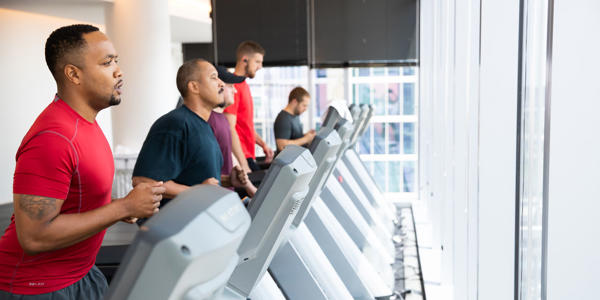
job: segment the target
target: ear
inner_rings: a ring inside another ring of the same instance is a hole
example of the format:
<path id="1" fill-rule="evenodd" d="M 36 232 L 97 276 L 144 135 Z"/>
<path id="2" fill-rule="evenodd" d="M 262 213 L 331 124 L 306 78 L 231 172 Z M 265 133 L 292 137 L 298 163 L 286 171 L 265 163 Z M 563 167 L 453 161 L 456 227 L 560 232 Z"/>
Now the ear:
<path id="1" fill-rule="evenodd" d="M 187 86 L 188 93 L 192 93 L 197 94 L 199 92 L 200 88 L 197 81 L 188 81 Z"/>
<path id="2" fill-rule="evenodd" d="M 81 70 L 77 67 L 71 64 L 66 64 L 63 69 L 63 73 L 64 73 L 66 79 L 76 85 L 82 84 L 81 83 Z"/>

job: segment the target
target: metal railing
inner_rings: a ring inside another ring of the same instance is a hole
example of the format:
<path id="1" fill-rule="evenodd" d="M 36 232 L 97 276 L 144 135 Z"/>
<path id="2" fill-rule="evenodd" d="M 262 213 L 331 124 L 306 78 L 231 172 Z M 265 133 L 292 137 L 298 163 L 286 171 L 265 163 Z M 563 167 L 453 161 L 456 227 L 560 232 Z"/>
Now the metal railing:
<path id="1" fill-rule="evenodd" d="M 115 173 L 113 182 L 112 193 L 112 199 L 125 197 L 133 188 L 132 185 L 132 177 L 133 171 L 137 157 L 137 154 L 128 154 L 124 155 L 115 155 L 114 159 L 115 161 Z"/>

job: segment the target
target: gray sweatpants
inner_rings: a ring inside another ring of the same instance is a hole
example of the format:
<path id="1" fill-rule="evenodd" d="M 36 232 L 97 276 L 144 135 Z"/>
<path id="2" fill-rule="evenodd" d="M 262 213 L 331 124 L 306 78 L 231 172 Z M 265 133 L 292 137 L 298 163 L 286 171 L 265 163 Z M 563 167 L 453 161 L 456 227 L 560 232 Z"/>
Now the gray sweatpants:
<path id="1" fill-rule="evenodd" d="M 49 293 L 34 295 L 22 295 L 10 293 L 0 290 L 0 300 L 78 300 L 82 299 L 89 300 L 99 300 L 103 299 L 103 296 L 108 287 L 106 279 L 99 269 L 95 266 L 93 266 L 88 273 L 81 279 L 75 283 L 60 290 Z"/>

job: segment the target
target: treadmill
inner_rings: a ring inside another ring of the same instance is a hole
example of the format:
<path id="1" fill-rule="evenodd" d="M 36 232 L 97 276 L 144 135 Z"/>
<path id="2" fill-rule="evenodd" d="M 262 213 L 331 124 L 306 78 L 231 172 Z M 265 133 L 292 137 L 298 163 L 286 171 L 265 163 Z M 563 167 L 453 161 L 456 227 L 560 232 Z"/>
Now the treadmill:
<path id="1" fill-rule="evenodd" d="M 227 209 L 219 214 L 207 214 L 214 218 L 244 220 L 239 217 L 242 211 L 248 221 L 244 231 L 234 245 L 234 251 L 222 251 L 216 248 L 211 252 L 190 252 L 196 248 L 165 246 L 167 250 L 155 251 L 156 245 L 161 239 L 143 233 L 159 231 L 159 235 L 164 241 L 166 232 L 160 232 L 161 224 L 180 221 L 185 222 L 190 220 L 172 213 L 182 210 L 191 216 L 198 214 L 202 210 L 178 207 L 170 208 L 174 200 L 142 226 L 131 246 L 129 246 L 110 288 L 107 299 L 286 299 L 283 295 L 266 270 L 279 245 L 286 239 L 286 234 L 297 211 L 308 191 L 308 184 L 316 168 L 314 160 L 308 150 L 297 146 L 289 146 L 276 157 L 246 212 L 237 194 L 223 188 L 201 185 L 188 191 L 200 191 L 196 188 L 212 188 L 225 191 L 234 198 L 238 208 Z M 177 242 L 194 243 L 204 245 L 216 245 L 215 241 L 204 239 L 204 233 L 216 238 L 227 233 L 207 227 L 190 226 L 189 230 L 195 229 L 195 238 L 169 232 Z M 99 255 L 105 262 L 120 263 L 119 251 L 128 246 L 125 242 L 107 248 L 112 250 Z M 224 261 L 228 262 L 225 270 L 219 274 L 214 272 L 197 279 L 199 273 L 190 271 Z M 203 203 L 207 193 L 196 194 L 195 203 Z M 192 261 L 181 260 L 180 256 L 191 254 L 198 257 Z M 146 294 L 155 287 L 161 289 L 163 294 L 156 293 Z M 173 263 L 178 267 L 177 272 L 171 271 L 167 265 Z M 196 283 L 199 279 L 205 280 L 201 286 Z M 134 288 L 145 285 L 146 289 Z M 170 285 L 161 284 L 166 280 Z M 175 199 L 183 197 L 183 193 Z M 229 230 L 235 229 L 231 225 Z M 161 253 L 160 257 L 154 253 Z"/>
<path id="2" fill-rule="evenodd" d="M 308 150 L 299 146 L 289 145 L 273 161 L 255 196 L 248 206 L 248 210 L 252 219 L 251 225 L 238 250 L 240 260 L 227 284 L 223 296 L 218 299 L 286 299 L 267 271 L 269 264 L 282 243 L 286 241 L 288 232 L 292 222 L 309 191 L 309 183 L 316 170 L 316 163 Z"/>
<path id="3" fill-rule="evenodd" d="M 327 181 L 326 186 L 320 196 L 326 205 L 337 220 L 377 272 L 382 281 L 389 289 L 393 289 L 395 282 L 392 265 L 395 261 L 395 248 L 393 244 L 392 237 L 382 226 L 373 226 L 368 221 L 361 213 L 358 205 L 352 199 L 344 189 L 342 184 L 345 178 L 338 176 L 331 176 Z M 327 125 L 329 126 L 333 125 L 339 132 L 348 121 L 340 117 L 341 113 L 336 113 L 337 121 Z M 340 158 L 346 150 L 347 144 L 344 148 L 340 149 Z M 356 136 L 356 131 L 353 131 L 348 138 Z M 338 161 L 336 168 L 344 162 Z"/>
<path id="4" fill-rule="evenodd" d="M 250 225 L 250 217 L 237 195 L 229 190 L 211 185 L 197 185 L 183 192 L 176 197 L 156 215 L 149 219 L 138 231 L 132 243 L 127 250 L 122 263 L 104 298 L 108 300 L 138 299 L 214 299 L 221 294 L 238 261 L 237 249 Z"/>
<path id="5" fill-rule="evenodd" d="M 340 223 L 321 199 L 317 197 L 312 204 L 302 208 L 304 213 L 299 212 L 294 222 L 297 227 L 296 232 L 291 236 L 289 246 L 284 245 L 273 261 L 271 269 L 281 287 L 291 299 L 305 299 L 303 291 L 310 291 L 313 299 L 322 299 L 324 294 L 328 299 L 341 290 L 336 283 L 335 276 L 331 276 L 329 265 L 305 253 L 320 253 L 320 248 L 354 299 L 371 299 L 382 297 L 389 297 L 393 292 L 392 288 L 385 284 L 375 268 L 367 259 Z M 325 183 L 335 164 L 340 157 L 341 151 L 348 143 L 353 130 L 352 124 L 341 118 L 337 110 L 330 106 L 323 127 L 319 133 L 325 135 L 324 129 L 333 129 L 337 127 L 336 131 L 343 142 L 337 150 L 324 151 L 328 146 L 311 147 L 320 166 L 324 161 L 328 161 L 329 168 L 316 171 L 320 174 L 327 174 L 319 179 Z M 337 294 L 339 298 L 348 298 L 346 294 Z M 300 216 L 304 216 L 304 227 Z M 336 155 L 325 154 L 329 152 Z"/>
<path id="6" fill-rule="evenodd" d="M 336 131 L 330 128 L 323 127 L 316 135 L 309 147 L 317 165 L 317 169 L 309 184 L 309 191 L 291 225 L 290 239 L 282 245 L 271 262 L 269 269 L 274 278 L 289 299 L 311 299 L 315 300 L 322 299 L 349 299 L 353 298 L 334 268 L 306 226 L 303 221 L 312 203 L 320 193 L 328 174 L 336 161 L 336 154 L 342 142 Z"/>
<path id="7" fill-rule="evenodd" d="M 346 160 L 342 159 L 338 164 L 334 173 L 337 179 L 338 177 L 340 183 L 363 217 L 378 235 L 384 245 L 388 247 L 388 251 L 393 254 L 395 250 L 392 240 L 393 233 L 395 229 L 394 219 L 389 214 L 391 208 L 385 207 L 381 207 L 378 202 L 371 203 L 362 190 L 359 182 L 363 182 L 363 177 L 369 177 L 369 173 L 357 175 L 350 170 L 355 170 L 356 166 L 350 166 Z M 359 114 L 354 123 L 359 128 L 353 135 L 349 146 L 342 157 L 346 157 L 346 153 L 352 152 L 355 153 L 354 147 L 359 137 L 359 131 L 363 131 L 367 128 L 370 117 L 370 110 L 368 106 L 362 105 L 361 107 L 355 106 L 350 108 L 353 114 L 358 112 Z M 364 167 L 360 160 L 356 163 Z"/>
<path id="8" fill-rule="evenodd" d="M 396 215 L 396 206 L 389 202 L 385 201 L 385 198 L 379 189 L 370 173 L 360 159 L 359 156 L 354 147 L 349 147 L 342 159 L 350 172 L 355 178 L 359 178 L 363 180 L 357 180 L 358 185 L 368 200 L 385 220 L 390 220 L 394 225 L 398 223 Z M 373 114 L 373 107 L 366 105 L 362 105 L 360 109 L 368 111 L 366 121 L 363 125 L 353 144 L 355 144 L 368 127 L 368 123 Z"/>
<path id="9" fill-rule="evenodd" d="M 288 215 L 294 215 L 294 224 L 290 228 L 296 228 L 295 232 L 304 232 L 290 236 L 290 242 L 285 244 L 281 247 L 280 252 L 287 246 L 296 245 L 294 249 L 304 249 L 299 251 L 307 253 L 319 248 L 316 242 L 323 246 L 323 254 L 327 253 L 334 262 L 327 264 L 327 259 L 321 254 L 321 260 L 317 263 L 313 263 L 311 272 L 304 272 L 304 274 L 312 275 L 313 281 L 317 283 L 324 278 L 333 278 L 333 281 L 324 281 L 329 284 L 324 284 L 321 282 L 321 286 L 332 287 L 329 283 L 333 282 L 336 288 L 330 288 L 320 293 L 328 297 L 324 299 L 336 299 L 331 295 L 337 295 L 337 299 L 346 299 L 351 289 L 352 291 L 352 297 L 358 299 L 370 299 L 383 296 L 391 295 L 391 291 L 386 287 L 381 284 L 381 280 L 364 256 L 353 243 L 343 227 L 332 215 L 328 208 L 324 205 L 322 201 L 317 201 L 314 206 L 314 209 L 309 207 L 309 203 L 302 205 L 302 200 L 297 200 L 308 196 L 309 193 L 316 193 L 318 184 L 312 184 L 318 178 L 325 182 L 326 176 L 314 176 L 309 185 L 314 191 L 303 192 L 295 191 L 296 198 Z M 265 186 L 272 186 L 278 182 L 273 179 L 274 175 L 270 177 L 268 173 L 266 180 L 259 188 L 259 192 L 248 208 L 253 216 L 253 227 L 257 229 L 254 234 L 255 236 L 261 235 L 263 241 L 257 241 L 256 238 L 250 238 L 251 232 L 247 235 L 239 249 L 240 254 L 251 254 L 249 255 L 242 255 L 242 258 L 235 270 L 242 276 L 234 274 L 229 282 L 224 295 L 219 296 L 218 292 L 212 296 L 225 299 L 244 299 L 244 297 L 249 297 L 253 299 L 284 299 L 283 295 L 278 289 L 276 284 L 265 270 L 269 263 L 269 256 L 273 257 L 274 251 L 285 238 L 285 234 L 286 228 L 290 225 L 288 220 L 281 222 L 284 218 L 279 218 L 276 209 L 275 214 L 270 214 L 271 219 L 259 217 L 261 210 L 257 207 L 271 207 L 271 209 L 262 209 L 267 210 L 272 213 L 274 211 L 270 205 L 260 205 L 261 197 L 263 204 L 268 196 L 260 196 L 261 191 L 265 191 Z M 347 121 L 335 120 L 339 122 L 325 122 L 325 125 L 335 124 L 336 129 L 342 132 L 345 138 L 344 141 L 347 144 L 350 140 L 350 136 L 353 132 Z M 358 279 L 364 288 L 368 286 L 369 290 L 361 296 L 356 294 L 356 287 L 361 285 L 352 284 L 346 279 L 353 276 L 355 280 Z M 348 259 L 349 254 L 342 254 L 342 259 L 338 256 L 331 256 L 332 250 L 331 244 L 337 245 L 337 251 L 344 249 L 348 252 L 353 253 L 353 261 Z M 286 288 L 278 278 L 277 283 L 286 291 L 286 295 L 290 299 L 298 299 L 288 294 Z M 305 237 L 309 236 L 313 231 L 317 232 L 314 236 L 311 243 L 307 243 Z M 267 220 L 272 222 L 259 222 L 263 225 L 254 225 L 257 219 Z M 335 265 L 336 271 L 344 276 L 337 277 L 331 270 Z M 279 190 L 290 191 L 283 198 L 287 199 L 293 189 L 286 189 L 282 188 Z M 345 292 L 339 280 L 343 278 L 347 288 Z M 331 161 L 336 161 L 341 156 L 333 157 L 325 155 Z M 302 216 L 306 216 L 306 225 L 302 224 Z M 263 232 L 269 232 L 268 237 L 262 237 Z M 346 260 L 346 265 L 338 263 L 340 260 Z M 335 151 L 329 149 L 329 151 L 321 152 L 330 154 Z M 344 267 L 353 272 L 342 272 Z M 279 202 L 283 205 L 285 201 L 281 201 L 282 197 L 279 197 Z M 251 260 L 255 263 L 246 264 L 244 263 Z M 303 212 L 296 215 L 296 209 Z M 273 261 L 273 265 L 279 255 L 279 252 Z M 251 287 L 243 290 L 238 287 Z M 327 173 L 325 168 L 319 171 Z M 304 292 L 302 297 L 306 297 L 306 289 Z M 323 233 L 323 228 L 326 228 L 327 233 Z M 327 136 L 326 132 L 323 130 L 323 136 Z M 312 153 L 317 153 L 316 147 Z M 275 273 L 272 265 L 271 272 Z M 258 229 L 262 227 L 262 234 Z M 314 228 L 311 230 L 307 229 L 310 227 Z M 252 207 L 255 207 L 253 214 Z M 301 148 L 295 146 L 291 148 Z M 297 195 L 302 193 L 304 196 Z M 262 216 L 269 215 L 264 213 Z M 335 154 L 341 154 L 339 151 Z M 329 238 L 329 241 L 323 241 Z M 324 268 L 324 265 L 330 266 Z M 281 192 L 277 194 L 281 196 Z M 295 222 L 299 219 L 299 223 Z M 321 272 L 317 272 L 320 268 Z"/>

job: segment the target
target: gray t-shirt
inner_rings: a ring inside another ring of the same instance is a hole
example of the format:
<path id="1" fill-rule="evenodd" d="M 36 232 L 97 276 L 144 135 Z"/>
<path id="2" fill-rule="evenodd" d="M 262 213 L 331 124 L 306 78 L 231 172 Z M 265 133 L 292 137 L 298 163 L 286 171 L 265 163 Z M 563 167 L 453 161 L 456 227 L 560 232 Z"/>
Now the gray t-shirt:
<path id="1" fill-rule="evenodd" d="M 290 114 L 283 109 L 278 115 L 275 121 L 274 126 L 274 134 L 276 139 L 283 139 L 294 140 L 303 137 L 303 126 L 298 115 L 294 115 Z"/>

